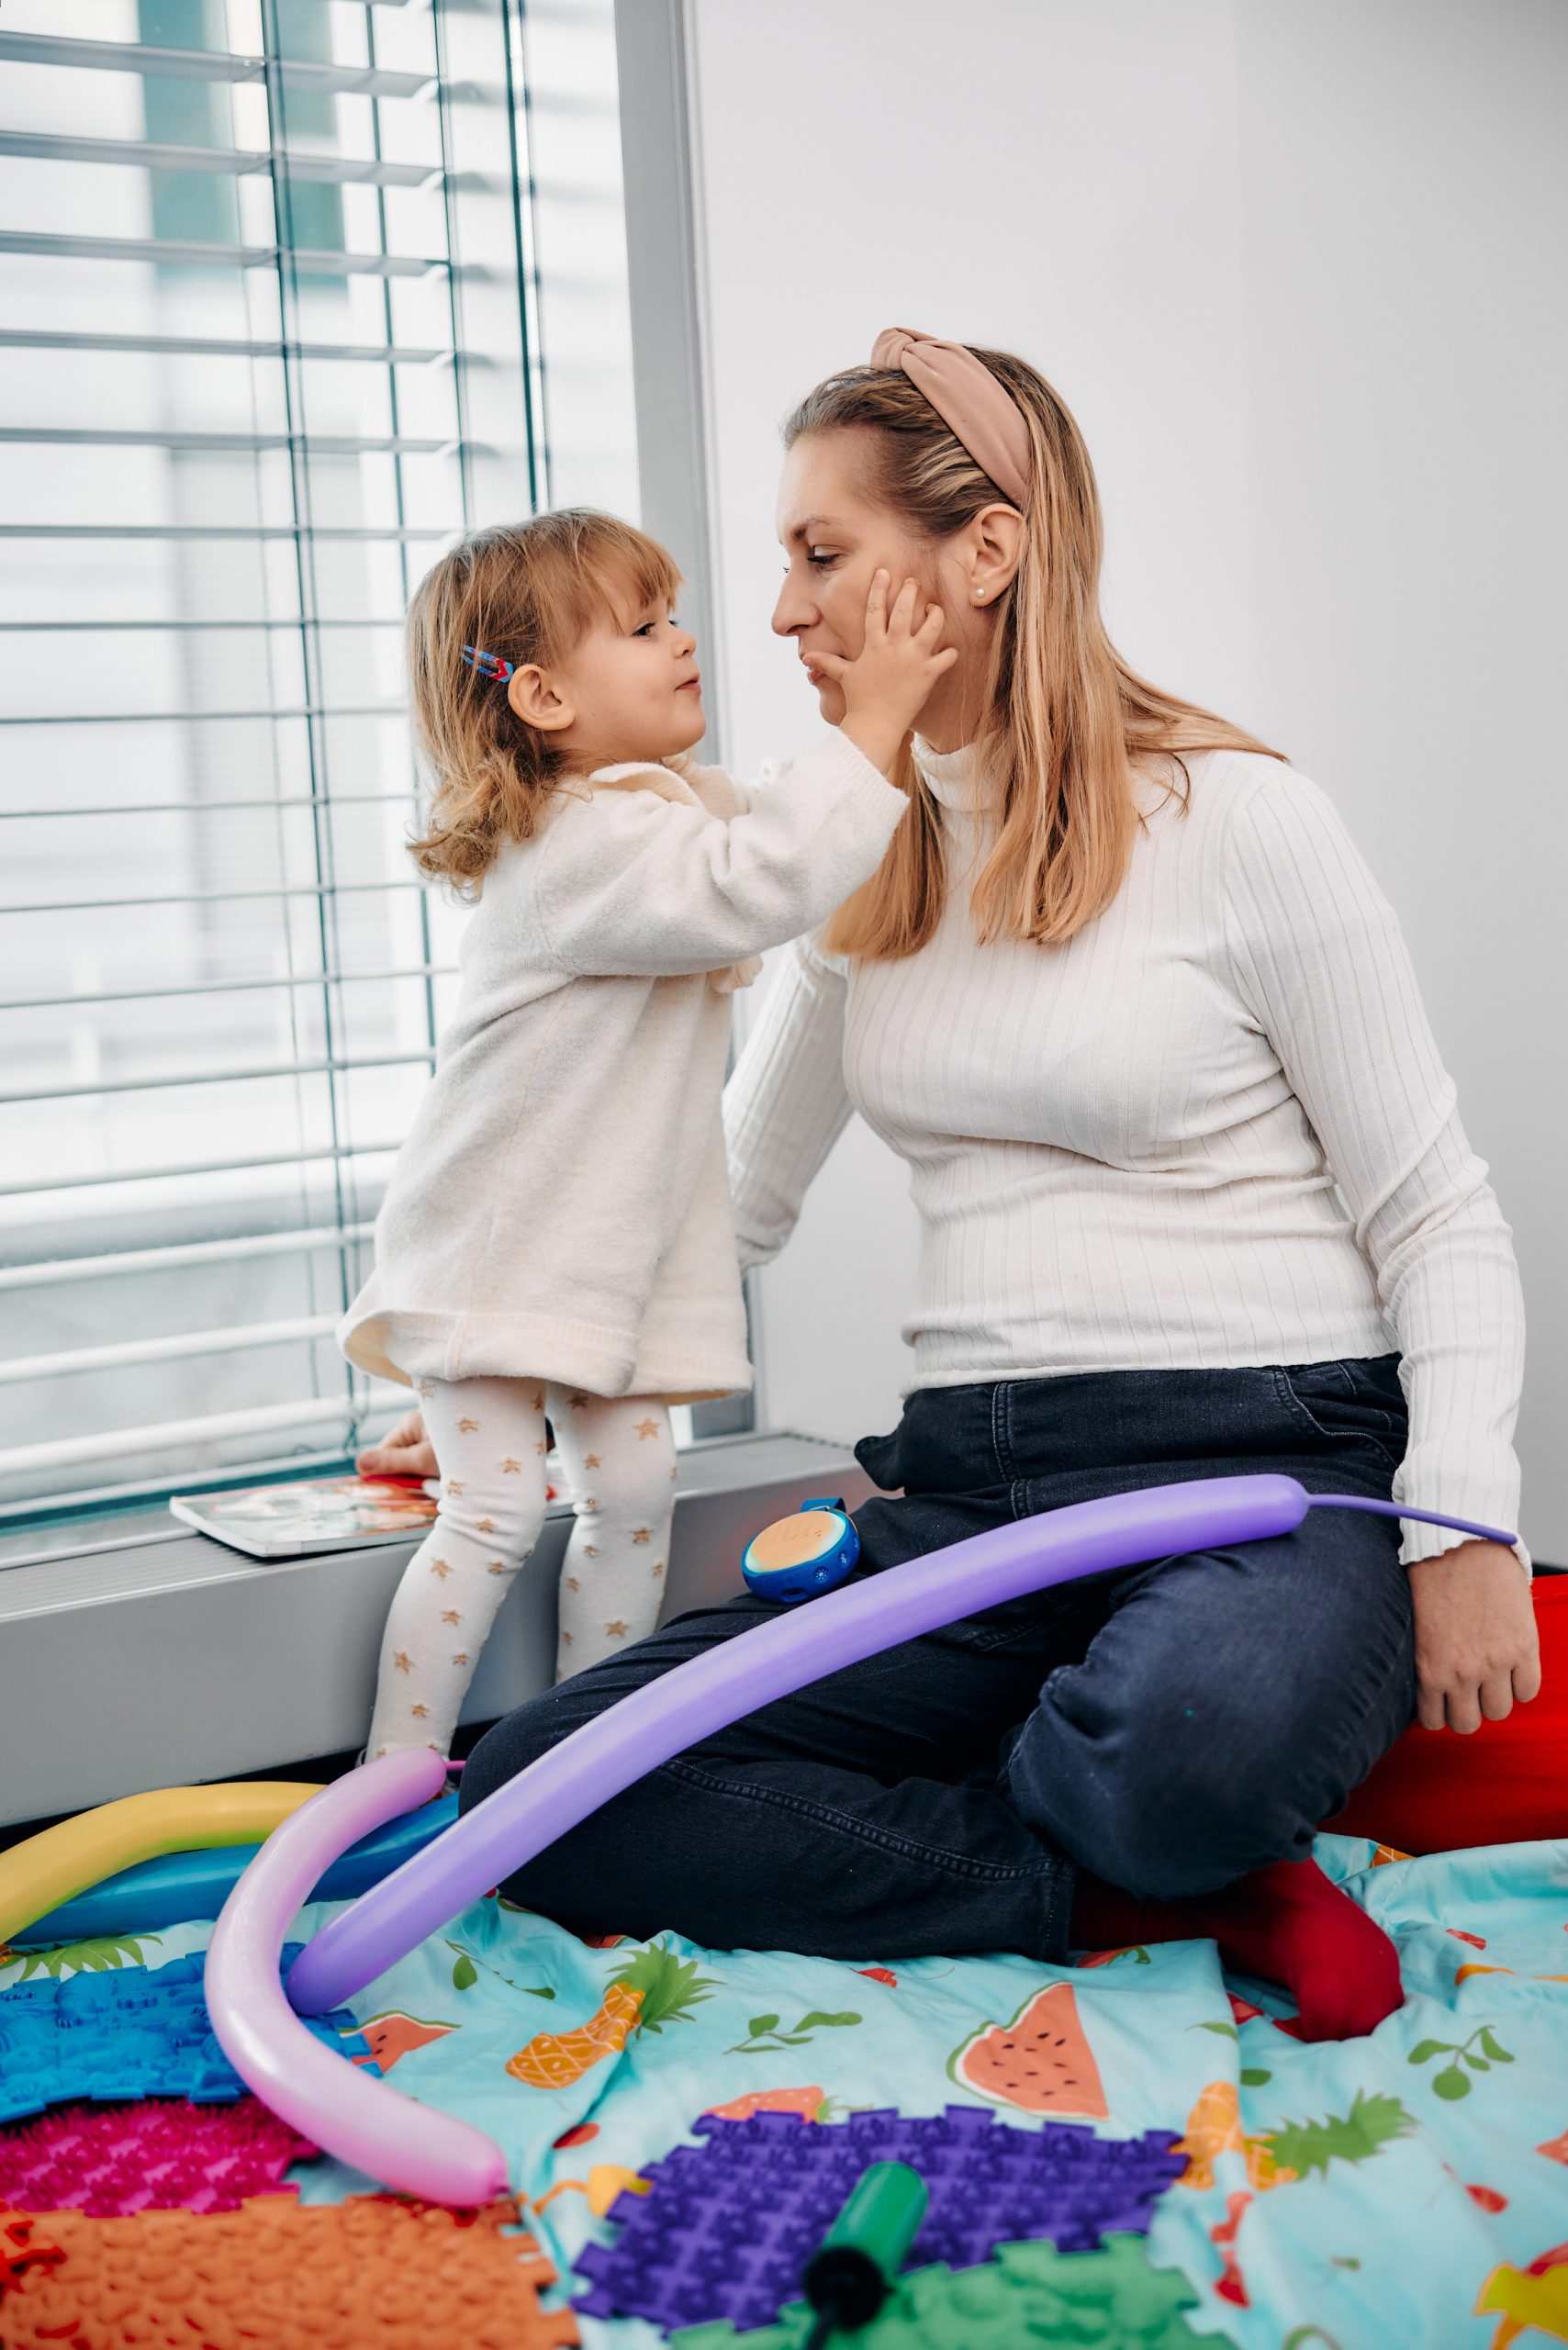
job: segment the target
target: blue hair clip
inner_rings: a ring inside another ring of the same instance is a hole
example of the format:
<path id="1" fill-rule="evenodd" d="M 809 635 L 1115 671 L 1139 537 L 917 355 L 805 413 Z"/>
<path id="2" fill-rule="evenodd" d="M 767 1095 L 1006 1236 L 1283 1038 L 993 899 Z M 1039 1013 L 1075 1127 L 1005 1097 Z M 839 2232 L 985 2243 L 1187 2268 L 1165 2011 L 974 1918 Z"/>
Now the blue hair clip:
<path id="1" fill-rule="evenodd" d="M 485 677 L 499 682 L 507 682 L 515 673 L 515 665 L 499 656 L 483 651 L 474 645 L 465 645 L 462 650 L 462 657 L 466 664 Z"/>

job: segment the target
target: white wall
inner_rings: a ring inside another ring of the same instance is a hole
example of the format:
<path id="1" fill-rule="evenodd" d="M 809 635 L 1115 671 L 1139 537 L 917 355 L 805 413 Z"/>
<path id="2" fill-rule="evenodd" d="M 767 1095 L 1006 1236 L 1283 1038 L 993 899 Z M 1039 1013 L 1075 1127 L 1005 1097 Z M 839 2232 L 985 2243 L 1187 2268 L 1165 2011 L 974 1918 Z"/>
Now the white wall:
<path id="1" fill-rule="evenodd" d="M 1568 1258 L 1558 1225 L 1565 1149 L 1562 754 L 1556 711 L 1565 480 L 1559 408 L 1568 338 L 1562 308 L 1568 10 L 1543 0 L 692 0 L 729 750 L 744 762 L 801 746 L 815 730 L 815 700 L 767 626 L 781 562 L 771 531 L 779 418 L 819 375 L 862 359 L 887 323 L 1014 347 L 1044 367 L 1077 413 L 1094 453 L 1108 519 L 1108 605 L 1117 642 L 1138 668 L 1258 728 L 1333 792 L 1401 912 L 1468 1122 L 1516 1229 L 1532 1320 L 1523 1431 L 1529 1534 L 1540 1556 L 1568 1562 L 1568 1464 L 1557 1402 L 1568 1389 Z M 767 1407 L 775 1424 L 844 1438 L 891 1424 L 907 1357 L 897 1337 L 913 1278 L 913 1234 L 902 1169 L 865 1129 L 852 1128 L 817 1184 L 787 1255 L 761 1279 Z M 843 1323 L 830 1350 L 820 1344 L 824 1309 Z"/>

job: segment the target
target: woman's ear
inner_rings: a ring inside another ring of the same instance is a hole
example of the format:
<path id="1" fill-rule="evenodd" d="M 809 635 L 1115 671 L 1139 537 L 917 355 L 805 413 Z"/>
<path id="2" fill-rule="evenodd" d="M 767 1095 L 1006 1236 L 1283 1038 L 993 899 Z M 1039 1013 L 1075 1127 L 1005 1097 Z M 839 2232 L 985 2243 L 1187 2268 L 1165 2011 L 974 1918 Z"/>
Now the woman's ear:
<path id="1" fill-rule="evenodd" d="M 1025 518 L 1015 507 L 1000 501 L 982 509 L 969 525 L 965 536 L 968 542 L 964 558 L 971 601 L 979 606 L 992 603 L 1015 577 L 1021 561 Z"/>
<path id="2" fill-rule="evenodd" d="M 537 665 L 528 665 L 514 670 L 507 685 L 507 697 L 512 711 L 525 723 L 543 733 L 556 733 L 574 724 L 576 714 L 574 707 L 563 698 L 547 671 Z"/>

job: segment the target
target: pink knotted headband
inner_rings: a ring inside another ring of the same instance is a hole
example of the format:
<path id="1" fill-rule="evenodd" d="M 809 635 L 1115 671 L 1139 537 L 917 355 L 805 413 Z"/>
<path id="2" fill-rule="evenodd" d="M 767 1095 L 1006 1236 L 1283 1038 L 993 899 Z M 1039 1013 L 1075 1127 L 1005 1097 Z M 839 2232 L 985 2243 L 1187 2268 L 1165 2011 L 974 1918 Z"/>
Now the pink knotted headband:
<path id="1" fill-rule="evenodd" d="M 965 345 L 892 327 L 878 335 L 870 359 L 873 368 L 902 370 L 1011 503 L 1022 509 L 1026 503 L 1031 470 L 1031 444 L 1025 417 L 1001 381 Z"/>

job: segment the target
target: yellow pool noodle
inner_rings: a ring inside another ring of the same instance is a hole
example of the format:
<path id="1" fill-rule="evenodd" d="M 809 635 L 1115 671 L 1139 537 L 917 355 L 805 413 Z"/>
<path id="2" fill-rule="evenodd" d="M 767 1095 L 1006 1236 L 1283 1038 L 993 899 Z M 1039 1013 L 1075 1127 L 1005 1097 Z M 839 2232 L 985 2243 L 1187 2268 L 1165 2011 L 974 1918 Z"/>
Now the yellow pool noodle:
<path id="1" fill-rule="evenodd" d="M 259 1843 L 319 1789 L 317 1785 L 286 1782 L 245 1782 L 158 1789 L 111 1802 L 47 1829 L 0 1854 L 0 1945 L 61 1904 L 134 1863 L 179 1852 Z"/>

